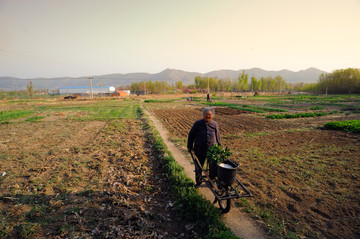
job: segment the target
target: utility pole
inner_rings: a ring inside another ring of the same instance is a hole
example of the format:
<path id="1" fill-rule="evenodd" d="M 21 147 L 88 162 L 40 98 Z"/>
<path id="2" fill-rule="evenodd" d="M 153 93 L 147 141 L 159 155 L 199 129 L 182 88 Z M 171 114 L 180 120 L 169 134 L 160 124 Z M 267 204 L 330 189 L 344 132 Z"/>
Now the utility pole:
<path id="1" fill-rule="evenodd" d="M 66 93 L 67 97 L 69 94 L 68 90 L 69 92 L 69 90 L 68 86 L 69 88 L 69 78 L 67 78 L 67 84 Z"/>
<path id="2" fill-rule="evenodd" d="M 89 83 L 90 97 L 92 100 L 93 96 L 92 81 L 93 77 L 91 75 L 87 78 L 89 79 Z"/>
<path id="3" fill-rule="evenodd" d="M 208 78 L 208 95 L 209 93 L 209 76 Z"/>
<path id="4" fill-rule="evenodd" d="M 100 96 L 102 99 L 102 86 L 103 86 L 101 82 L 99 86 L 100 86 Z"/>
<path id="5" fill-rule="evenodd" d="M 253 92 L 253 88 L 254 80 L 253 81 L 254 76 L 252 76 L 251 79 L 251 92 Z"/>

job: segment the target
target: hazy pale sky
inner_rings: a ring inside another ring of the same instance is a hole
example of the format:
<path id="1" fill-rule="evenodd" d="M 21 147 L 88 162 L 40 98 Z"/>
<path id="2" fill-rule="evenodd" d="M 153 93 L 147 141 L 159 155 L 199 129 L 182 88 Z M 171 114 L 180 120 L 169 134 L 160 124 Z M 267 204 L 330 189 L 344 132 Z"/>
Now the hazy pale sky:
<path id="1" fill-rule="evenodd" d="M 360 0 L 176 0 L 6 0 L 0 0 L 0 76 L 34 77 L 79 76 L 94 74 L 141 72 L 155 73 L 170 67 L 190 71 L 205 72 L 221 69 L 231 69 L 235 70 L 258 67 L 268 70 L 288 69 L 296 71 L 312 67 L 328 71 L 340 68 L 355 67 L 360 69 Z"/>

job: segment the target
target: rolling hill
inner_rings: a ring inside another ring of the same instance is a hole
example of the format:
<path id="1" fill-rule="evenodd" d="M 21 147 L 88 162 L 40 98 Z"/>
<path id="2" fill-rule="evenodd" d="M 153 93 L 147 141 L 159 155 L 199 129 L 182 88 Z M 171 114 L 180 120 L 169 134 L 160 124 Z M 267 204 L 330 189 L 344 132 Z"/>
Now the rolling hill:
<path id="1" fill-rule="evenodd" d="M 243 70 L 221 70 L 213 71 L 206 73 L 190 72 L 174 69 L 164 69 L 166 70 L 154 74 L 144 73 L 112 74 L 94 76 L 93 85 L 98 85 L 125 86 L 131 84 L 131 82 L 135 82 L 147 80 L 156 81 L 164 81 L 171 83 L 178 81 L 182 81 L 185 85 L 193 83 L 195 76 L 204 76 L 222 78 L 227 78 L 236 79 Z M 295 72 L 290 70 L 268 71 L 258 68 L 252 68 L 250 69 L 245 69 L 244 71 L 249 74 L 249 77 L 255 76 L 256 77 L 267 77 L 269 76 L 274 77 L 278 75 L 282 76 L 287 82 L 292 83 L 304 82 L 307 83 L 316 82 L 320 74 L 325 72 L 315 68 L 311 68 Z M 85 77 L 75 78 L 59 77 L 57 78 L 36 78 L 32 79 L 35 89 L 45 89 L 43 88 L 54 90 L 61 87 L 72 86 L 88 86 L 88 79 Z M 24 90 L 30 79 L 23 79 L 5 76 L 0 78 L 0 89 L 9 91 L 12 90 Z"/>

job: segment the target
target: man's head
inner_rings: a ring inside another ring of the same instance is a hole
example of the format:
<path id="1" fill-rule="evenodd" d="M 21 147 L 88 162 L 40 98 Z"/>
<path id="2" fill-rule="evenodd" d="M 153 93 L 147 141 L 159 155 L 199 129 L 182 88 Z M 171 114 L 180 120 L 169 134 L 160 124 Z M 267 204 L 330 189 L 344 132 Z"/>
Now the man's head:
<path id="1" fill-rule="evenodd" d="M 207 123 L 211 121 L 215 114 L 214 109 L 210 107 L 206 107 L 205 109 L 204 107 L 203 114 L 203 118 L 206 123 L 207 121 Z"/>

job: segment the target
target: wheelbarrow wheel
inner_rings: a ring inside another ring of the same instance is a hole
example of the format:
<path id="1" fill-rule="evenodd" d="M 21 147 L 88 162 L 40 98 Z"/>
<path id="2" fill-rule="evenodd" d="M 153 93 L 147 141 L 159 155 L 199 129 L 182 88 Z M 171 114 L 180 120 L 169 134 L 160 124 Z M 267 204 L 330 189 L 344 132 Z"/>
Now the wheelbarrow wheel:
<path id="1" fill-rule="evenodd" d="M 219 207 L 222 213 L 228 213 L 230 211 L 231 207 L 231 199 L 225 199 L 227 200 L 222 200 L 218 201 Z"/>

